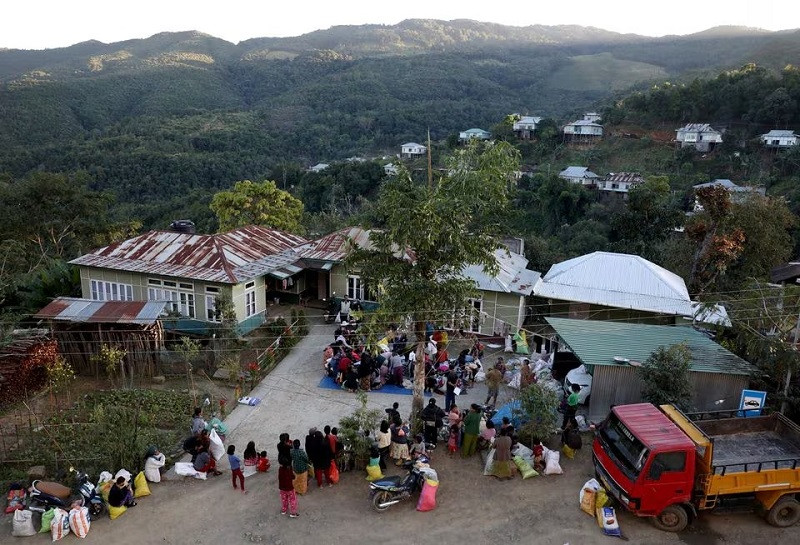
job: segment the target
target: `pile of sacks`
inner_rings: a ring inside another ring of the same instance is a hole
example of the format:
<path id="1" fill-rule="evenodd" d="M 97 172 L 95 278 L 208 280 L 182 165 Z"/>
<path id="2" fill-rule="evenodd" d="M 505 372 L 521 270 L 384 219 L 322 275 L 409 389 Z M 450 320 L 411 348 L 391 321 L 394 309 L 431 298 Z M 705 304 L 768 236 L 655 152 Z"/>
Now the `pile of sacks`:
<path id="1" fill-rule="evenodd" d="M 131 473 L 124 469 L 120 469 L 113 477 L 110 472 L 105 471 L 100 474 L 98 481 L 98 488 L 108 510 L 111 520 L 116 519 L 127 511 L 127 506 L 116 507 L 112 506 L 108 503 L 109 492 L 114 483 L 119 477 L 123 477 L 127 484 L 131 482 Z M 133 494 L 136 499 L 147 496 L 151 494 L 144 472 L 140 472 L 133 480 Z"/>

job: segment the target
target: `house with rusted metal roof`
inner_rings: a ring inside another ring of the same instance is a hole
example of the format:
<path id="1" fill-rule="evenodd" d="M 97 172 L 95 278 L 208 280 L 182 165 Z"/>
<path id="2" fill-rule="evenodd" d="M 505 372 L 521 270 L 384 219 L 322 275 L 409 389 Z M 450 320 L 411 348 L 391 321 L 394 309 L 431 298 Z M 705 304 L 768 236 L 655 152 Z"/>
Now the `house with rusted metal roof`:
<path id="1" fill-rule="evenodd" d="M 296 298 L 306 289 L 303 268 L 296 265 L 299 255 L 296 249 L 309 241 L 300 236 L 260 226 L 247 226 L 225 233 L 209 235 L 169 231 L 153 231 L 97 249 L 71 261 L 80 271 L 83 298 L 94 301 L 165 301 L 170 314 L 177 318 L 175 329 L 203 334 L 208 332 L 208 324 L 221 320 L 216 308 L 217 298 L 228 297 L 233 303 L 240 333 L 246 333 L 265 321 L 268 297 L 281 292 Z"/>
<path id="2" fill-rule="evenodd" d="M 474 317 L 467 325 L 468 331 L 484 334 L 515 332 L 521 327 L 525 317 L 525 298 L 532 293 L 534 286 L 539 279 L 540 273 L 527 269 L 528 261 L 523 254 L 522 239 L 514 239 L 511 244 L 507 244 L 495 251 L 498 268 L 497 275 L 488 275 L 481 266 L 473 265 L 464 268 L 463 275 L 475 282 L 478 295 L 468 302 L 469 306 L 465 311 Z M 331 297 L 337 299 L 345 297 L 358 300 L 368 308 L 375 298 L 373 293 L 357 271 L 348 271 L 342 263 L 353 248 L 371 249 L 369 231 L 359 227 L 348 227 L 311 242 L 300 250 L 302 265 L 309 271 L 316 271 L 319 275 L 317 281 L 317 299 L 323 300 Z M 412 251 L 398 249 L 398 254 L 409 260 L 415 259 Z"/>
<path id="3" fill-rule="evenodd" d="M 611 172 L 604 178 L 596 183 L 601 198 L 615 198 L 627 200 L 629 190 L 645 181 L 641 174 L 633 172 Z"/>

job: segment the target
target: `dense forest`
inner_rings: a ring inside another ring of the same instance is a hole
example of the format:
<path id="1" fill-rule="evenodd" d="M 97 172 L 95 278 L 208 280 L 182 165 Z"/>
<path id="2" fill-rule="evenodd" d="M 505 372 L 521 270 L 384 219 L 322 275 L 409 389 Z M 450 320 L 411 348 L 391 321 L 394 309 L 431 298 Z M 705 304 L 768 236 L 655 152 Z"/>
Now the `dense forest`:
<path id="1" fill-rule="evenodd" d="M 250 40 L 235 45 L 200 33 L 169 33 L 113 44 L 90 42 L 52 51 L 0 51 L 0 214 L 9 220 L 0 225 L 0 307 L 13 313 L 33 311 L 51 296 L 75 291 L 73 273 L 63 262 L 90 248 L 150 228 L 165 228 L 172 219 L 191 218 L 202 232 L 216 232 L 220 223 L 211 208 L 212 197 L 242 180 L 271 181 L 303 202 L 302 230 L 310 236 L 371 219 L 373 202 L 402 141 L 424 141 L 430 129 L 434 166 L 440 166 L 458 145 L 456 132 L 478 125 L 518 147 L 524 173 L 514 190 L 515 213 L 503 219 L 508 234 L 524 237 L 533 268 L 545 272 L 553 262 L 599 249 L 637 253 L 685 276 L 696 293 L 734 289 L 800 251 L 794 218 L 800 210 L 800 148 L 778 154 L 764 151 L 755 137 L 773 128 L 797 128 L 800 124 L 800 72 L 789 65 L 800 49 L 800 34 L 725 27 L 690 36 L 655 39 L 575 27 L 512 28 L 467 21 L 407 21 L 395 26 L 336 27 L 296 38 Z M 691 186 L 717 178 L 765 186 L 769 196 L 786 196 L 787 202 L 770 198 L 732 206 L 720 218 L 686 217 L 694 202 Z M 625 203 L 600 199 L 597 192 L 560 180 L 556 174 L 567 165 L 584 165 L 599 173 L 637 171 L 648 180 Z M 673 148 L 674 129 L 687 122 L 709 122 L 726 130 L 725 144 L 707 156 Z M 589 109 L 601 110 L 607 136 L 596 146 L 576 148 L 563 143 L 559 127 Z M 711 228 L 734 241 L 742 232 L 747 239 L 723 260 L 697 250 Z M 519 142 L 511 131 L 511 112 L 544 116 L 536 139 Z M 414 178 L 425 179 L 425 161 L 405 162 Z M 318 173 L 306 169 L 317 161 L 332 164 Z"/>

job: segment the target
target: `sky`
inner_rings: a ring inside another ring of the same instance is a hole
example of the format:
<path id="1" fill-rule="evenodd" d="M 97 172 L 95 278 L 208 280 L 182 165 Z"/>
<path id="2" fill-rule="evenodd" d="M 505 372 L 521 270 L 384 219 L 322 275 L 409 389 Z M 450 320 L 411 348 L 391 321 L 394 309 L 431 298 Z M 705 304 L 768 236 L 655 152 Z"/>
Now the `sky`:
<path id="1" fill-rule="evenodd" d="M 517 26 L 573 24 L 596 27 L 617 32 L 656 36 L 693 33 L 720 25 L 741 25 L 773 30 L 781 30 L 800 27 L 800 3 L 796 0 L 677 0 L 657 2 L 650 0 L 495 0 L 435 0 L 411 2 L 378 0 L 294 0 L 138 0 L 134 2 L 120 2 L 116 0 L 6 0 L 0 12 L 0 47 L 31 49 L 62 47 L 91 39 L 108 43 L 135 38 L 143 38 L 165 31 L 197 30 L 235 43 L 253 37 L 293 36 L 337 25 L 394 24 L 408 18 L 453 19 L 469 19 Z"/>

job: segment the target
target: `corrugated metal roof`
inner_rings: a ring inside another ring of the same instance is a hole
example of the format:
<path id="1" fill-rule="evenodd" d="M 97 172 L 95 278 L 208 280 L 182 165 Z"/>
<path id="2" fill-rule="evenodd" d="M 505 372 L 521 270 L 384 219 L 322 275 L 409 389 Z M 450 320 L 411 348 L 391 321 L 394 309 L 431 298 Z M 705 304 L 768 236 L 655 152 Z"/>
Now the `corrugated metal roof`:
<path id="1" fill-rule="evenodd" d="M 577 120 L 570 123 L 566 126 L 586 126 L 601 127 L 603 126 L 599 124 L 589 120 L 581 119 L 582 120 Z"/>
<path id="2" fill-rule="evenodd" d="M 714 133 L 721 134 L 707 123 L 691 123 L 675 130 L 681 132 L 703 132 Z"/>
<path id="3" fill-rule="evenodd" d="M 296 261 L 299 257 L 289 255 L 277 256 L 294 247 L 309 242 L 302 237 L 281 231 L 258 226 L 248 226 L 222 234 L 206 235 L 161 231 L 152 231 L 130 239 L 101 248 L 71 261 L 71 264 L 222 283 L 237 283 L 268 273 L 270 269 L 280 267 L 288 260 Z"/>
<path id="4" fill-rule="evenodd" d="M 796 137 L 799 136 L 791 130 L 778 130 L 774 129 L 760 136 L 765 137 Z"/>
<path id="5" fill-rule="evenodd" d="M 548 317 L 546 320 L 569 347 L 580 361 L 587 366 L 616 366 L 629 364 L 615 362 L 613 357 L 618 356 L 643 363 L 660 346 L 667 347 L 686 342 L 691 352 L 690 370 L 698 372 L 706 372 L 741 375 L 748 375 L 753 370 L 750 364 L 711 340 L 707 336 L 688 325 L 680 326 L 670 326 L 604 321 L 597 321 Z"/>
<path id="6" fill-rule="evenodd" d="M 693 316 L 692 304 L 683 279 L 673 273 L 638 256 L 606 252 L 595 252 L 553 265 L 546 275 L 535 285 L 534 294 L 539 297 L 666 314 L 684 316 Z"/>
<path id="7" fill-rule="evenodd" d="M 589 171 L 588 167 L 576 166 L 569 166 L 559 173 L 559 177 L 572 178 L 599 178 L 599 176 L 591 171 Z"/>
<path id="8" fill-rule="evenodd" d="M 126 323 L 146 325 L 155 323 L 164 312 L 167 302 L 143 301 L 95 301 L 87 299 L 60 297 L 50 303 L 33 316 L 34 318 L 49 319 L 56 321 L 91 323 Z"/>
<path id="9" fill-rule="evenodd" d="M 303 259 L 335 262 L 343 261 L 347 254 L 349 240 L 358 247 L 365 248 L 369 248 L 369 232 L 360 227 L 349 227 L 334 232 L 311 242 L 298 250 Z"/>
<path id="10" fill-rule="evenodd" d="M 629 183 L 633 184 L 642 183 L 644 180 L 641 174 L 633 172 L 619 172 L 615 173 L 610 173 L 605 177 L 605 181 L 615 182 L 622 183 Z"/>
<path id="11" fill-rule="evenodd" d="M 541 276 L 538 272 L 527 269 L 528 260 L 524 256 L 511 252 L 504 248 L 499 248 L 494 252 L 494 256 L 498 263 L 499 271 L 496 276 L 490 276 L 484 270 L 482 265 L 469 265 L 461 272 L 464 276 L 475 281 L 479 290 L 506 293 L 517 293 L 523 295 L 530 295 L 535 284 Z"/>

